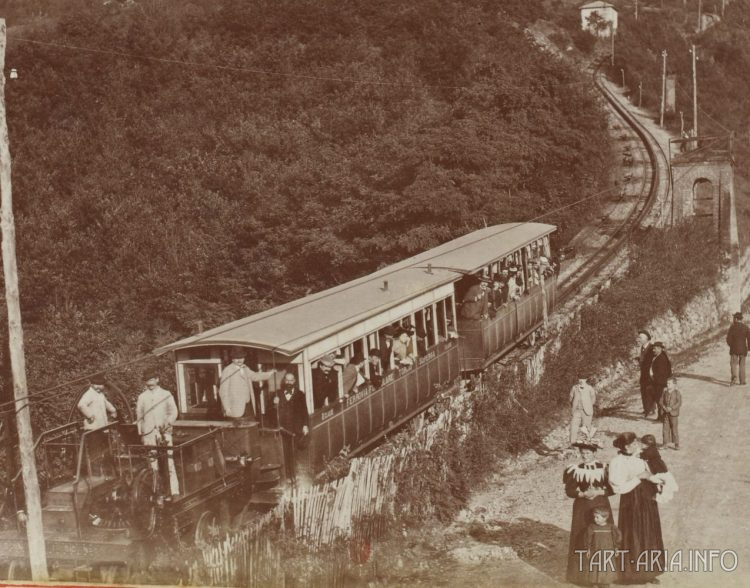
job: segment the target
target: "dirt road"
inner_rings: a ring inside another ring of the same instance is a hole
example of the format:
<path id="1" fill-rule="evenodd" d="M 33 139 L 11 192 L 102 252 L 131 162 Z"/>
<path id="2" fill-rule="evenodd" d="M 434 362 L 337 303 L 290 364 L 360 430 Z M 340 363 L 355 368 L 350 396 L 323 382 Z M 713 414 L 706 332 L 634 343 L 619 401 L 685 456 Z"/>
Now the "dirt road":
<path id="1" fill-rule="evenodd" d="M 712 342 L 683 364 L 676 362 L 675 369 L 684 400 L 680 419 L 681 451 L 662 449 L 662 456 L 676 478 L 680 488 L 672 502 L 660 506 L 664 540 L 669 556 L 682 549 L 682 567 L 689 567 L 688 556 L 693 553 L 693 568 L 702 571 L 669 571 L 660 577 L 662 586 L 744 586 L 750 584 L 750 523 L 746 513 L 750 500 L 750 460 L 745 433 L 750 416 L 750 386 L 728 388 L 728 354 L 724 342 Z M 577 460 L 577 451 L 562 448 L 567 444 L 565 427 L 561 427 L 544 439 L 551 452 L 528 453 L 493 477 L 443 536 L 425 534 L 413 541 L 410 549 L 404 550 L 384 580 L 387 585 L 479 586 L 539 586 L 563 584 L 572 502 L 564 494 L 561 475 L 565 466 Z M 640 398 L 634 384 L 626 386 L 626 395 L 605 400 L 602 415 L 594 421 L 605 447 L 598 455 L 605 462 L 616 454 L 611 442 L 618 432 L 653 433 L 661 442 L 661 424 L 640 417 Z M 723 551 L 725 567 L 735 566 L 735 560 L 728 550 L 736 553 L 736 570 L 722 571 L 719 558 L 713 560 L 713 572 L 695 561 L 695 552 Z M 617 519 L 618 498 L 611 499 Z"/>

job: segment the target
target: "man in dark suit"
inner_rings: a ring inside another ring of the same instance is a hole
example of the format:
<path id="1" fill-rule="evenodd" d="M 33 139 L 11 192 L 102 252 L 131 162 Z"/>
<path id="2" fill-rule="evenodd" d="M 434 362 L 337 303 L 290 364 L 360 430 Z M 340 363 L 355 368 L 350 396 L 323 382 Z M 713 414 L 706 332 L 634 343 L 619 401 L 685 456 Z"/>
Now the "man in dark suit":
<path id="1" fill-rule="evenodd" d="M 750 329 L 747 325 L 743 323 L 743 317 L 742 313 L 738 312 L 734 314 L 734 320 L 727 333 L 726 341 L 729 347 L 730 359 L 731 379 L 730 386 L 735 384 L 746 385 L 746 376 L 745 363 L 750 341 Z"/>
<path id="2" fill-rule="evenodd" d="M 640 387 L 644 416 L 647 417 L 655 411 L 656 407 L 654 402 L 653 383 L 651 376 L 650 370 L 653 359 L 653 347 L 651 343 L 651 336 L 648 331 L 642 330 L 638 332 L 639 355 L 638 359 L 640 370 Z"/>
<path id="3" fill-rule="evenodd" d="M 274 398 L 274 403 L 276 407 L 278 424 L 282 430 L 282 438 L 284 450 L 284 458 L 287 474 L 290 479 L 294 478 L 295 450 L 300 451 L 306 447 L 309 434 L 308 416 L 305 397 L 303 392 L 296 386 L 296 378 L 293 373 L 287 372 L 284 377 L 281 389 Z"/>
<path id="4" fill-rule="evenodd" d="M 664 344 L 660 341 L 653 343 L 653 359 L 651 365 L 651 375 L 653 382 L 653 392 L 652 401 L 659 407 L 657 420 L 662 420 L 663 412 L 659 404 L 664 391 L 667 385 L 667 381 L 672 374 L 671 363 L 664 349 Z"/>

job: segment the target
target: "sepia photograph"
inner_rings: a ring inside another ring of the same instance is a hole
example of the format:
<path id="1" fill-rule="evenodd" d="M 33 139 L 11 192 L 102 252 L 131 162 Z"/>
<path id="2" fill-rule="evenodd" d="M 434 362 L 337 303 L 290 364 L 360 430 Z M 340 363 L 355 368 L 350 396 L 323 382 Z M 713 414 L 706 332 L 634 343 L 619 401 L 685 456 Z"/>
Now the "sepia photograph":
<path id="1" fill-rule="evenodd" d="M 0 0 L 0 220 L 2 276 L 0 323 L 0 586 L 303 588 L 608 586 L 743 587 L 750 584 L 750 460 L 742 449 L 750 411 L 746 366 L 750 329 L 750 0 Z"/>

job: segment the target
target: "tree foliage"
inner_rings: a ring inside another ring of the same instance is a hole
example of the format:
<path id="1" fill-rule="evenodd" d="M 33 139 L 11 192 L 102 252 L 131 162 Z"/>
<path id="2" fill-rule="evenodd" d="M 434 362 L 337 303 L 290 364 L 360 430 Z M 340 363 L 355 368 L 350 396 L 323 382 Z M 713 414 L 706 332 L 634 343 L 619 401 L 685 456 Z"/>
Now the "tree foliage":
<path id="1" fill-rule="evenodd" d="M 7 64 L 20 73 L 6 88 L 12 154 L 22 298 L 30 354 L 45 358 L 45 369 L 29 373 L 32 388 L 105 366 L 115 357 L 147 351 L 157 344 L 195 331 L 198 320 L 208 327 L 353 278 L 487 224 L 530 219 L 576 201 L 607 186 L 610 157 L 602 108 L 587 79 L 534 45 L 519 25 L 538 16 L 530 3 L 448 2 L 438 1 L 231 0 L 209 1 L 140 0 L 129 3 L 70 3 L 64 11 L 42 2 L 47 18 L 10 21 Z M 596 207 L 586 204 L 544 217 L 568 236 Z"/>

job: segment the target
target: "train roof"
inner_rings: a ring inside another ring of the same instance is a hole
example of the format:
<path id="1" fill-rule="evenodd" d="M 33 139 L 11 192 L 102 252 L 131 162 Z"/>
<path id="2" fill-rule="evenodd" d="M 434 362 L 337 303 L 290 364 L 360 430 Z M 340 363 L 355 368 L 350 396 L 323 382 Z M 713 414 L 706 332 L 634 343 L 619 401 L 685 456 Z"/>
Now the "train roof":
<path id="1" fill-rule="evenodd" d="M 314 343 L 431 290 L 460 279 L 464 272 L 474 272 L 555 230 L 555 225 L 536 223 L 506 223 L 478 230 L 360 278 L 259 313 L 217 327 L 156 349 L 156 355 L 181 349 L 217 345 L 238 345 L 270 350 L 292 356 Z M 431 274 L 427 269 L 427 263 L 432 265 Z M 388 280 L 388 288 L 384 288 L 384 280 Z"/>

